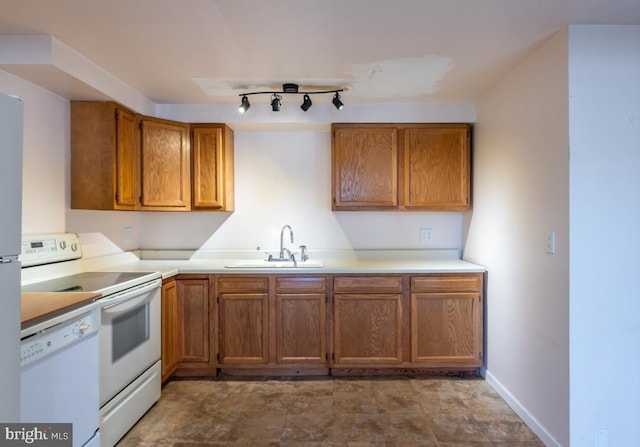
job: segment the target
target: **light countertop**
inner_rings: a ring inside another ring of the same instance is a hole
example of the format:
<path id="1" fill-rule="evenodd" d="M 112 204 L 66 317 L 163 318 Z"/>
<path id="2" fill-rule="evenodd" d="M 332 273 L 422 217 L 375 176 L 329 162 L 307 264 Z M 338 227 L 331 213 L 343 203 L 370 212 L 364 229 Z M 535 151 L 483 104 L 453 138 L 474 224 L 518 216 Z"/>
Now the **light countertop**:
<path id="1" fill-rule="evenodd" d="M 299 267 L 295 268 L 283 267 L 266 268 L 262 267 L 227 267 L 239 260 L 257 260 L 266 258 L 264 253 L 253 251 L 219 251 L 195 252 L 186 259 L 165 259 L 172 254 L 163 252 L 143 252 L 136 256 L 131 255 L 121 260 L 98 268 L 105 271 L 159 271 L 164 279 L 180 273 L 199 274 L 298 274 L 302 275 L 333 274 L 355 274 L 444 273 L 476 273 L 485 271 L 484 267 L 457 258 L 457 250 L 365 250 L 367 251 L 329 252 L 310 252 L 310 259 L 314 261 L 320 260 L 324 263 L 324 267 Z"/>

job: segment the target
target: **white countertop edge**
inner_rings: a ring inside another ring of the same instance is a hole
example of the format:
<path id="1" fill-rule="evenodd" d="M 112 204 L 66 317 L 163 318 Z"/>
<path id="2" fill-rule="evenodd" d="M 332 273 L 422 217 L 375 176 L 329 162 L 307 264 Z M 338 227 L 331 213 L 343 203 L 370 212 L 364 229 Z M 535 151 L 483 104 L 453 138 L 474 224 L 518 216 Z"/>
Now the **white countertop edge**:
<path id="1" fill-rule="evenodd" d="M 309 258 L 327 260 L 331 259 L 350 260 L 389 260 L 393 259 L 410 260 L 460 260 L 460 254 L 459 249 L 433 249 L 429 250 L 415 249 L 382 250 L 374 249 L 364 249 L 314 250 L 308 249 Z M 137 257 L 142 260 L 252 260 L 268 258 L 269 254 L 278 255 L 278 249 L 270 250 L 152 250 L 145 249 L 135 252 Z M 299 250 L 293 250 L 294 254 L 299 254 Z"/>
<path id="2" fill-rule="evenodd" d="M 376 260 L 360 261 L 326 260 L 323 268 L 307 268 L 303 267 L 293 268 L 259 268 L 255 267 L 243 268 L 228 268 L 229 260 L 141 260 L 136 262 L 107 266 L 100 270 L 111 271 L 159 271 L 163 278 L 167 278 L 180 274 L 290 274 L 303 275 L 346 274 L 352 273 L 365 274 L 398 274 L 407 273 L 411 274 L 436 273 L 482 273 L 487 269 L 463 260 L 395 261 L 380 261 Z"/>
<path id="3" fill-rule="evenodd" d="M 151 256 L 152 259 L 138 257 L 135 252 L 124 252 L 73 261 L 62 268 L 61 264 L 49 266 L 42 266 L 29 275 L 31 268 L 23 269 L 22 285 L 85 271 L 159 272 L 163 279 L 169 278 L 179 274 L 290 274 L 301 275 L 356 274 L 414 274 L 437 273 L 481 273 L 487 271 L 484 267 L 458 258 L 458 250 L 354 250 L 332 251 L 310 251 L 310 259 L 325 261 L 323 268 L 308 268 L 304 267 L 292 268 L 230 268 L 224 267 L 236 260 L 265 259 L 264 253 L 253 250 L 211 250 L 202 252 L 187 259 L 170 259 L 166 257 L 175 251 L 158 251 L 159 256 Z M 248 257 L 249 253 L 253 253 L 255 257 Z M 146 252 L 139 252 L 143 257 Z"/>

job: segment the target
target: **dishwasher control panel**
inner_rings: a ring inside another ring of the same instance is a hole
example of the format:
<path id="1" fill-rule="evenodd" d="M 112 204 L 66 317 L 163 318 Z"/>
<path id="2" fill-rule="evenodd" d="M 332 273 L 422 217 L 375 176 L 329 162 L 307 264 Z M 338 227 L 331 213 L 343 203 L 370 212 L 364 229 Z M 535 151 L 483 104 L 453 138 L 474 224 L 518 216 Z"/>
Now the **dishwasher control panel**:
<path id="1" fill-rule="evenodd" d="M 63 349 L 81 339 L 97 332 L 100 325 L 100 314 L 97 308 L 94 311 L 75 318 L 71 320 L 54 326 L 36 333 L 22 340 L 20 347 L 20 362 L 22 368 L 56 352 Z"/>

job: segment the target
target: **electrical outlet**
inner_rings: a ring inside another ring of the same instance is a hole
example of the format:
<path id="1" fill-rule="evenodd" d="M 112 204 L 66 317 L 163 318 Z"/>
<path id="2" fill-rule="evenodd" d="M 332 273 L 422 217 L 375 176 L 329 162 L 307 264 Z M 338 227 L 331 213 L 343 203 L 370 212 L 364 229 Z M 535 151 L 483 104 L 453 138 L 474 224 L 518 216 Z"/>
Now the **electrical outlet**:
<path id="1" fill-rule="evenodd" d="M 124 227 L 123 230 L 123 238 L 125 242 L 130 242 L 132 239 L 132 227 Z"/>
<path id="2" fill-rule="evenodd" d="M 431 229 L 422 228 L 421 230 L 420 228 L 420 241 L 423 242 L 432 240 L 433 234 L 433 230 Z"/>

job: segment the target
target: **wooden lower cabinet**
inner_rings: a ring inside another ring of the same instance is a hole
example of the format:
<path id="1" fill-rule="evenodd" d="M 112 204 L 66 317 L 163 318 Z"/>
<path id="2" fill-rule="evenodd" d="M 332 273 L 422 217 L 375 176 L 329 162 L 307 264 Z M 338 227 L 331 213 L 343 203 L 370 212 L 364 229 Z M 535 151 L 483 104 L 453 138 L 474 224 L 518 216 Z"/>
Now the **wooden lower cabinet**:
<path id="1" fill-rule="evenodd" d="M 252 374 L 270 373 L 291 375 L 315 373 L 323 368 L 322 373 L 327 373 L 326 292 L 326 278 L 270 275 L 217 276 L 219 339 L 219 367 L 223 373 Z"/>
<path id="2" fill-rule="evenodd" d="M 268 276 L 258 277 L 218 277 L 217 282 L 219 313 L 218 317 L 220 330 L 219 337 L 219 362 L 221 366 L 228 365 L 267 364 L 269 360 L 269 313 Z"/>
<path id="3" fill-rule="evenodd" d="M 215 308 L 214 294 L 210 290 L 211 286 L 209 275 L 181 275 L 176 279 L 178 302 L 178 320 L 179 360 L 176 375 L 185 376 L 216 375 L 215 338 L 214 322 Z"/>
<path id="4" fill-rule="evenodd" d="M 333 349 L 332 364 L 341 367 L 350 365 L 361 367 L 368 364 L 373 366 L 397 364 L 403 362 L 403 277 L 399 275 L 377 276 L 365 275 L 337 276 L 333 278 Z"/>
<path id="5" fill-rule="evenodd" d="M 482 274 L 460 275 L 436 275 L 415 277 L 411 278 L 410 310 L 411 314 L 411 363 L 437 367 L 478 367 L 482 365 L 483 349 L 482 324 L 483 305 L 482 294 Z"/>
<path id="6" fill-rule="evenodd" d="M 173 279 L 163 282 L 161 293 L 161 299 L 162 303 L 161 310 L 161 330 L 162 334 L 161 341 L 161 349 L 162 381 L 164 382 L 170 378 L 177 368 L 179 358 L 178 347 L 178 302 L 176 281 Z"/>
<path id="7" fill-rule="evenodd" d="M 163 287 L 163 378 L 171 374 L 177 347 L 177 365 L 174 375 L 189 376 L 225 374 L 280 375 L 346 373 L 379 373 L 386 370 L 474 370 L 483 364 L 483 273 L 411 274 L 405 273 L 384 275 L 359 274 L 305 275 L 266 274 L 178 275 L 174 283 L 168 282 Z M 177 324 L 175 333 L 171 328 L 172 313 Z"/>
<path id="8" fill-rule="evenodd" d="M 327 360 L 326 335 L 326 279 L 320 277 L 306 278 L 288 277 L 286 278 L 276 278 L 276 362 L 280 364 L 300 364 L 325 365 Z"/>
<path id="9" fill-rule="evenodd" d="M 402 293 L 393 294 L 362 293 L 358 294 L 334 294 L 334 356 L 333 361 L 334 365 L 355 364 L 361 366 L 365 364 L 392 364 L 402 362 L 403 357 L 402 342 Z"/>

